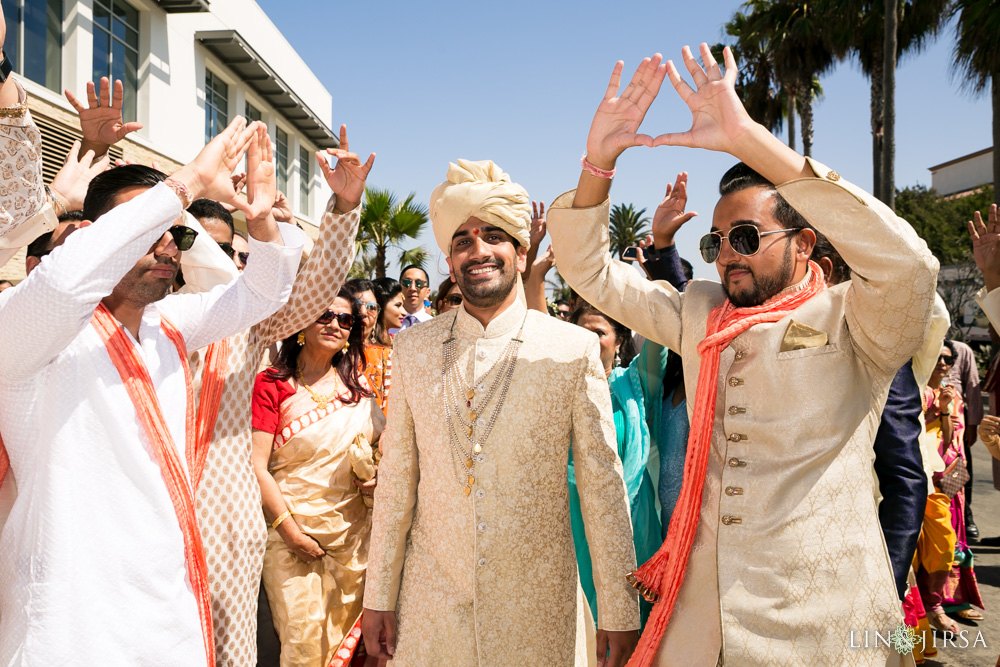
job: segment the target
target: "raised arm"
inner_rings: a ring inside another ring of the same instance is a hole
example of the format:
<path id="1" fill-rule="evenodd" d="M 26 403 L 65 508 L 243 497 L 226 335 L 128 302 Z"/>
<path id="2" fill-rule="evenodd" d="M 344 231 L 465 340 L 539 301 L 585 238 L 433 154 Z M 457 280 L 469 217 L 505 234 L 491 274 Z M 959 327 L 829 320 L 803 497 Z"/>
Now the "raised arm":
<path id="1" fill-rule="evenodd" d="M 307 326 L 333 302 L 349 271 L 355 256 L 355 245 L 366 181 L 374 162 L 374 152 L 363 165 L 357 154 L 350 152 L 346 125 L 342 125 L 340 131 L 340 148 L 315 153 L 325 179 L 333 192 L 322 218 L 317 241 L 300 269 L 287 303 L 264 323 L 261 338 L 267 344 L 281 340 Z M 331 154 L 337 158 L 337 165 L 331 169 L 326 156 Z"/>

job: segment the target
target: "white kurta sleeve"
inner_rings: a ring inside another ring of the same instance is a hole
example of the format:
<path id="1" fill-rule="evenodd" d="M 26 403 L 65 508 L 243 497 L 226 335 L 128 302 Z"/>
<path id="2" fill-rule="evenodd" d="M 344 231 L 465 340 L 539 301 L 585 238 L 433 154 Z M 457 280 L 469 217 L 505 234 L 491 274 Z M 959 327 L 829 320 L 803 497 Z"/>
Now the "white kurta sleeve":
<path id="1" fill-rule="evenodd" d="M 598 342 L 595 336 L 588 344 L 579 381 L 574 389 L 571 436 L 574 466 L 582 516 L 591 556 L 598 611 L 599 627 L 604 630 L 623 631 L 639 629 L 640 624 L 637 594 L 626 581 L 626 575 L 636 569 L 636 563 L 628 497 L 621 463 L 617 453 L 610 391 L 600 359 Z"/>
<path id="2" fill-rule="evenodd" d="M 8 382 L 21 380 L 34 373 L 63 350 L 89 322 L 101 300 L 112 292 L 114 288 L 183 212 L 178 197 L 167 185 L 159 184 L 146 192 L 108 212 L 91 225 L 72 233 L 63 245 L 54 249 L 24 281 L 0 294 L 0 378 Z"/>
<path id="3" fill-rule="evenodd" d="M 188 349 L 194 350 L 249 328 L 275 312 L 289 297 L 305 239 L 304 232 L 291 225 L 279 223 L 283 244 L 259 242 L 251 237 L 248 241 L 251 255 L 246 268 L 237 280 L 203 293 L 170 295 L 156 305 L 158 310 L 172 322 L 183 335 Z"/>
<path id="4" fill-rule="evenodd" d="M 845 316 L 855 349 L 867 363 L 892 375 L 919 349 L 924 340 L 934 301 L 938 268 L 938 263 L 924 242 L 906 221 L 898 217 L 884 204 L 823 165 L 807 158 L 809 165 L 818 177 L 799 179 L 777 186 L 778 191 L 809 223 L 826 236 L 852 270 L 852 279 L 845 305 Z"/>
<path id="5" fill-rule="evenodd" d="M 548 227 L 561 275 L 577 293 L 602 312 L 643 336 L 680 353 L 682 294 L 664 281 L 651 282 L 626 263 L 614 260 L 610 254 L 609 227 L 609 201 L 590 208 L 572 208 L 575 189 L 557 197 L 548 210 Z"/>
<path id="6" fill-rule="evenodd" d="M 989 291 L 984 287 L 975 296 L 976 301 L 986 315 L 990 323 L 996 331 L 1000 331 L 1000 287 Z"/>
<path id="7" fill-rule="evenodd" d="M 376 488 L 364 601 L 365 608 L 381 611 L 394 611 L 396 607 L 408 533 L 412 525 L 416 505 L 419 470 L 414 421 L 406 395 L 405 358 L 396 365 L 397 376 L 389 396 L 388 414 L 389 418 L 379 446 L 384 454 L 379 467 L 379 482 Z M 395 361 L 399 362 L 399 345 L 405 336 L 396 340 Z"/>

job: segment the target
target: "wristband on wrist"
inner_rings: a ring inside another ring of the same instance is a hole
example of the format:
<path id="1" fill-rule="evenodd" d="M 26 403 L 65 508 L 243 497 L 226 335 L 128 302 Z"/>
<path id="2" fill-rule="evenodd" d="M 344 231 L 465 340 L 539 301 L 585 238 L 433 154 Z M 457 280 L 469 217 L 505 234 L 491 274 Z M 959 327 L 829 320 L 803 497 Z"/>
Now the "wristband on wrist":
<path id="1" fill-rule="evenodd" d="M 277 517 L 275 521 L 271 525 L 272 529 L 276 530 L 279 525 L 286 519 L 292 515 L 291 511 L 286 510 L 286 511 Z"/>
<path id="2" fill-rule="evenodd" d="M 167 178 L 164 183 L 173 190 L 180 200 L 181 200 L 182 208 L 185 209 L 189 208 L 193 201 L 193 197 L 190 190 L 187 185 L 177 180 L 171 178 Z"/>
<path id="3" fill-rule="evenodd" d="M 585 171 L 596 177 L 610 180 L 614 178 L 616 171 L 615 169 L 609 170 L 604 170 L 597 167 L 592 164 L 587 160 L 586 155 L 583 155 L 581 159 L 581 165 Z"/>
<path id="4" fill-rule="evenodd" d="M 62 214 L 56 211 L 56 215 L 60 216 L 64 215 L 69 212 L 65 205 L 55 194 L 47 184 L 44 188 L 47 195 L 51 202 L 56 206 L 62 210 Z"/>

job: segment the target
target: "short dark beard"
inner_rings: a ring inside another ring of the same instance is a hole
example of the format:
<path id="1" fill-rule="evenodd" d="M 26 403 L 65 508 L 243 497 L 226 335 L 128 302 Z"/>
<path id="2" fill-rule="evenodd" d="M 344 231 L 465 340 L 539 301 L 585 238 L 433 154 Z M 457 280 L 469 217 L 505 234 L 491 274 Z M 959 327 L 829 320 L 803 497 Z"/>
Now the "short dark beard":
<path id="1" fill-rule="evenodd" d="M 517 272 L 513 266 L 508 266 L 501 260 L 494 258 L 493 262 L 468 262 L 455 271 L 455 278 L 465 301 L 474 307 L 484 309 L 496 307 L 505 301 L 513 289 L 516 281 Z M 472 265 L 482 265 L 492 264 L 497 267 L 500 274 L 498 280 L 483 284 L 469 284 L 468 267 Z"/>
<path id="2" fill-rule="evenodd" d="M 735 264 L 727 266 L 723 283 L 723 289 L 731 303 L 735 306 L 741 308 L 761 305 L 789 286 L 794 272 L 791 250 L 791 239 L 788 239 L 783 260 L 781 266 L 772 274 L 758 278 L 748 265 L 742 264 Z M 730 291 L 728 284 L 728 276 L 730 272 L 735 270 L 747 271 L 750 275 L 753 284 L 752 288 L 735 293 Z"/>

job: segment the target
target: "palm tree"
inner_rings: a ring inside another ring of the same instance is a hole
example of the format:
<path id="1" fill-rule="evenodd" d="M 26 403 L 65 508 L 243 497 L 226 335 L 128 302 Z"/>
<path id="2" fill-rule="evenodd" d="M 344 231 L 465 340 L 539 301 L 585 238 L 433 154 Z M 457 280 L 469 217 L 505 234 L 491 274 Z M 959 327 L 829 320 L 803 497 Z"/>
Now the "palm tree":
<path id="1" fill-rule="evenodd" d="M 839 17 L 830 22 L 834 49 L 839 59 L 855 58 L 870 82 L 870 107 L 872 135 L 873 194 L 884 202 L 887 197 L 882 183 L 885 110 L 884 106 L 885 46 L 885 0 L 827 0 L 829 5 L 825 12 L 828 16 Z M 899 0 L 897 9 L 896 48 L 897 62 L 907 55 L 918 53 L 943 26 L 951 0 Z"/>
<path id="2" fill-rule="evenodd" d="M 961 77 L 960 87 L 973 95 L 983 94 L 989 89 L 991 93 L 993 117 L 992 127 L 993 141 L 993 180 L 995 185 L 1000 175 L 1000 3 L 995 0 L 956 0 L 953 11 L 957 17 L 953 67 L 956 76 Z M 994 201 L 1000 204 L 1000 188 L 994 187 Z"/>
<path id="3" fill-rule="evenodd" d="M 645 215 L 646 209 L 635 210 L 632 204 L 618 204 L 611 207 L 609 227 L 611 255 L 620 257 L 627 247 L 634 246 L 649 233 L 646 225 L 651 219 Z"/>
<path id="4" fill-rule="evenodd" d="M 416 193 L 410 193 L 401 203 L 390 190 L 368 187 L 365 191 L 364 204 L 356 244 L 357 251 L 362 257 L 361 270 L 370 271 L 373 266 L 376 278 L 385 278 L 390 245 L 401 250 L 400 245 L 408 238 L 416 238 L 428 221 L 428 212 L 425 206 L 414 201 Z M 421 246 L 400 252 L 401 265 L 411 263 L 422 265 L 428 256 Z"/>

